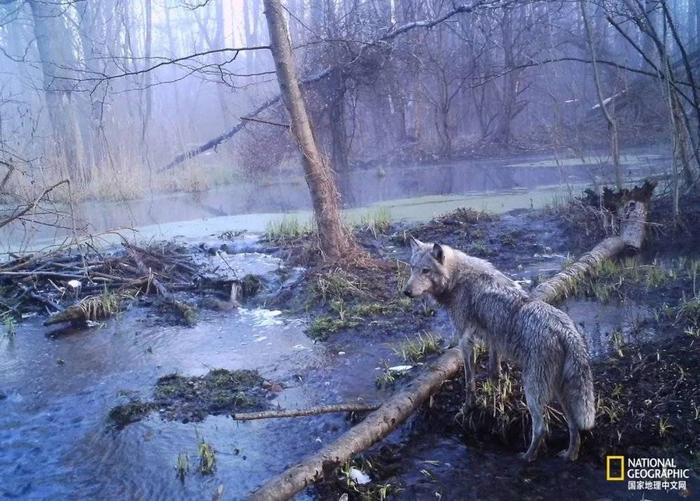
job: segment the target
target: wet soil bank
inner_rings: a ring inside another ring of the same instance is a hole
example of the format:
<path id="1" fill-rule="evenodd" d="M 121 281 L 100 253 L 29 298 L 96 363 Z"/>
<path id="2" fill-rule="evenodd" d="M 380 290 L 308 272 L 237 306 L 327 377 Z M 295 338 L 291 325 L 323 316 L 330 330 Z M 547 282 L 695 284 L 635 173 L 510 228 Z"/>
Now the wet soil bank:
<path id="1" fill-rule="evenodd" d="M 700 465 L 700 220 L 700 200 L 689 200 L 679 228 L 674 231 L 666 199 L 657 199 L 652 206 L 649 239 L 642 254 L 604 265 L 597 280 L 584 281 L 575 295 L 560 306 L 571 315 L 588 341 L 593 355 L 597 406 L 596 428 L 584 435 L 580 461 L 572 465 L 555 456 L 567 443 L 566 424 L 554 403 L 550 411 L 550 435 L 537 463 L 526 465 L 516 455 L 526 448 L 530 423 L 521 388 L 518 368 L 508 366 L 498 382 L 486 379 L 486 355 L 480 353 L 476 406 L 462 414 L 463 380 L 448 381 L 422 412 L 389 438 L 338 471 L 337 480 L 326 482 L 308 493 L 321 499 L 337 499 L 346 492 L 351 499 L 436 499 L 548 499 L 556 495 L 569 499 L 640 499 L 642 492 L 628 490 L 627 482 L 612 483 L 605 480 L 605 456 L 615 454 L 637 457 L 671 457 L 694 473 L 684 489 L 667 490 L 645 489 L 651 500 L 697 496 Z M 515 211 L 498 217 L 464 208 L 420 226 L 394 225 L 355 231 L 358 239 L 371 257 L 348 269 L 311 266 L 301 284 L 274 299 L 277 306 L 308 312 L 312 318 L 306 333 L 361 367 L 378 366 L 374 374 L 358 374 L 357 379 L 373 379 L 388 394 L 437 356 L 448 343 L 452 332 L 445 314 L 428 300 L 407 302 L 398 294 L 408 273 L 405 263 L 411 254 L 405 240 L 408 233 L 424 241 L 445 243 L 488 260 L 527 287 L 549 277 L 606 235 L 602 216 L 592 208 L 578 201 L 544 211 Z M 292 264 L 313 262 L 314 254 L 311 236 L 276 243 L 274 252 Z M 372 481 L 362 485 L 356 470 L 367 473 Z"/>

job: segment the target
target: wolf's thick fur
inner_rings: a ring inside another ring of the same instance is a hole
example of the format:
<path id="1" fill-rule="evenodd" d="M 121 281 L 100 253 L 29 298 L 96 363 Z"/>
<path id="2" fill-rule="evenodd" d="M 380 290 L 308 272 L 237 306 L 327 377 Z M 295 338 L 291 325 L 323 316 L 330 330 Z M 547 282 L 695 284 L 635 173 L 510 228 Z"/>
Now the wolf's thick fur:
<path id="1" fill-rule="evenodd" d="M 446 307 L 455 329 L 463 334 L 461 344 L 464 361 L 467 395 L 465 405 L 470 405 L 474 387 L 472 353 L 474 341 L 480 338 L 487 346 L 492 356 L 491 368 L 499 367 L 497 353 L 513 361 L 521 367 L 524 390 L 532 421 L 532 440 L 524 456 L 529 461 L 534 460 L 546 430 L 544 415 L 545 406 L 555 397 L 560 402 L 568 423 L 570 439 L 568 449 L 561 453 L 570 460 L 577 459 L 580 442 L 579 431 L 593 428 L 595 416 L 593 384 L 586 344 L 570 318 L 563 312 L 542 301 L 531 300 L 519 285 L 494 268 L 491 263 L 465 254 L 448 246 L 421 242 L 412 238 L 411 276 L 404 290 L 405 294 L 413 298 L 428 293 Z"/>

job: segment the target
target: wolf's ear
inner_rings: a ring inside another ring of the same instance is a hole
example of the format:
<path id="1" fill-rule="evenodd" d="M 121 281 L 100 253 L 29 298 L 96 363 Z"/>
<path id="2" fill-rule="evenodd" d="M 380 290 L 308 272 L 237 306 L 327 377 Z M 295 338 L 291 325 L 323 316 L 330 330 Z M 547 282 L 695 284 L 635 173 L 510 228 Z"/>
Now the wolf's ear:
<path id="1" fill-rule="evenodd" d="M 409 241 L 411 246 L 412 252 L 416 252 L 420 249 L 423 244 L 423 243 L 414 237 L 413 236 L 409 236 Z"/>
<path id="2" fill-rule="evenodd" d="M 435 260 L 441 264 L 444 264 L 444 254 L 442 246 L 439 244 L 435 243 L 431 251 L 431 255 Z"/>

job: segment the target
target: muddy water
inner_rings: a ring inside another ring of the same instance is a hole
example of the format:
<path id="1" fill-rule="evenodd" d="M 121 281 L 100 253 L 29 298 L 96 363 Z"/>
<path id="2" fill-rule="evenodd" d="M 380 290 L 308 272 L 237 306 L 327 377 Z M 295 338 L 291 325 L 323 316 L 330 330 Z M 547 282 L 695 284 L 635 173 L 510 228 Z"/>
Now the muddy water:
<path id="1" fill-rule="evenodd" d="M 223 485 L 225 499 L 241 499 L 270 475 L 335 437 L 346 425 L 341 416 L 238 423 L 226 416 L 210 417 L 200 423 L 165 422 L 157 414 L 117 432 L 109 427 L 107 417 L 110 408 L 135 396 L 147 400 L 157 379 L 166 374 L 200 375 L 213 368 L 256 369 L 268 380 L 282 384 L 286 389 L 270 403 L 284 407 L 299 407 L 352 399 L 363 394 L 372 399 L 372 385 L 343 384 L 342 372 L 329 384 L 329 376 L 345 359 L 312 342 L 302 333 L 306 321 L 264 308 L 244 308 L 237 312 L 203 312 L 195 328 L 162 325 L 147 309 L 136 305 L 100 328 L 78 331 L 53 337 L 37 318 L 21 323 L 13 339 L 0 337 L 0 409 L 0 497 L 30 499 L 208 499 Z M 202 438 L 216 449 L 217 470 L 213 476 L 203 476 L 197 472 L 197 445 Z M 239 256 L 239 264 L 248 266 L 248 271 L 271 272 L 270 260 L 252 254 Z M 190 472 L 183 483 L 176 478 L 175 467 L 178 455 L 183 452 L 189 455 Z"/>

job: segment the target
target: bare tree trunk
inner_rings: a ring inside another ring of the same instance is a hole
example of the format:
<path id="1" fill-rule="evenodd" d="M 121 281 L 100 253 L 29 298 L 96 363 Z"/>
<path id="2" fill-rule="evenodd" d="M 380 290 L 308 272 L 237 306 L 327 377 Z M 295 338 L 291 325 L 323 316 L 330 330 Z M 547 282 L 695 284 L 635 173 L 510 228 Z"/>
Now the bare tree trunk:
<path id="1" fill-rule="evenodd" d="M 83 142 L 76 112 L 76 103 L 72 96 L 70 68 L 77 68 L 77 62 L 71 46 L 71 37 L 64 20 L 61 5 L 56 6 L 37 0 L 28 1 L 34 21 L 34 32 L 42 66 L 45 97 L 54 138 L 59 153 L 66 164 L 70 178 L 84 180 L 88 174 L 84 171 Z"/>
<path id="2" fill-rule="evenodd" d="M 623 183 L 623 175 L 620 163 L 619 138 L 617 122 L 608 109 L 606 100 L 603 96 L 601 86 L 599 71 L 597 63 L 597 56 L 591 28 L 586 7 L 586 0 L 581 0 L 580 6 L 587 39 L 591 53 L 591 59 L 597 96 L 599 105 L 608 124 L 610 134 L 611 152 L 617 189 L 622 189 Z"/>
<path id="3" fill-rule="evenodd" d="M 353 247 L 351 240 L 342 223 L 340 208 L 340 199 L 331 170 L 319 150 L 313 131 L 298 79 L 290 40 L 280 0 L 264 0 L 265 14 L 267 19 L 271 48 L 282 98 L 289 113 L 293 132 L 301 151 L 305 176 L 310 192 L 319 235 L 321 250 L 327 259 L 338 260 Z"/>
<path id="4" fill-rule="evenodd" d="M 334 169 L 339 172 L 347 171 L 349 166 L 348 153 L 348 140 L 346 127 L 345 106 L 345 95 L 346 91 L 341 68 L 334 69 L 334 73 L 329 80 L 329 116 L 331 139 L 331 157 Z"/>
<path id="5" fill-rule="evenodd" d="M 516 87 L 518 78 L 517 72 L 514 68 L 515 64 L 513 52 L 513 24 L 511 7 L 504 7 L 501 26 L 504 56 L 504 68 L 505 74 L 503 78 L 503 90 L 501 112 L 500 118 L 495 135 L 495 141 L 506 146 L 510 144 L 512 140 L 512 122 L 516 105 L 517 91 Z"/>
<path id="6" fill-rule="evenodd" d="M 141 134 L 142 143 L 145 143 L 149 123 L 151 115 L 152 101 L 151 76 L 151 72 L 148 71 L 144 73 L 143 89 L 145 102 L 143 112 L 142 136 Z M 152 0 L 145 0 L 145 31 L 144 54 L 145 59 L 144 66 L 147 67 L 151 65 L 152 45 Z M 145 147 L 144 152 L 145 155 Z"/>

